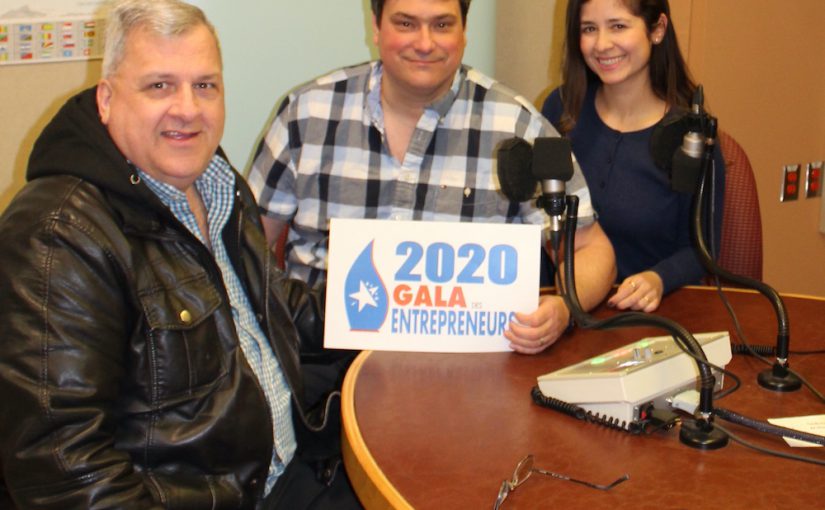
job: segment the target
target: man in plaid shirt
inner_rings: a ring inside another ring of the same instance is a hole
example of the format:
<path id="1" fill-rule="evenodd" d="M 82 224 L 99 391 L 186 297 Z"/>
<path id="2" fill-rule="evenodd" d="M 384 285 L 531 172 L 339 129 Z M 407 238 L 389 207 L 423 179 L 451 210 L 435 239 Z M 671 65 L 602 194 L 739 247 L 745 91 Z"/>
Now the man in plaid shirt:
<path id="1" fill-rule="evenodd" d="M 461 63 L 466 42 L 465 29 L 470 0 L 372 0 L 373 29 L 380 60 L 338 70 L 296 89 L 286 98 L 258 150 L 248 181 L 259 201 L 269 242 L 274 244 L 288 225 L 288 273 L 314 285 L 325 280 L 330 217 L 408 220 L 534 223 L 549 227 L 549 217 L 531 201 L 513 203 L 503 196 L 495 177 L 495 154 L 500 142 L 515 137 L 527 139 L 559 135 L 528 101 L 494 80 Z M 566 189 L 580 197 L 578 230 L 576 237 L 576 262 L 579 298 L 585 308 L 593 307 L 605 297 L 615 278 L 615 261 L 611 244 L 596 221 L 585 180 L 578 169 Z M 518 315 L 505 333 L 515 351 L 537 354 L 553 343 L 566 330 L 571 316 L 560 296 L 543 296 L 536 312 Z"/>

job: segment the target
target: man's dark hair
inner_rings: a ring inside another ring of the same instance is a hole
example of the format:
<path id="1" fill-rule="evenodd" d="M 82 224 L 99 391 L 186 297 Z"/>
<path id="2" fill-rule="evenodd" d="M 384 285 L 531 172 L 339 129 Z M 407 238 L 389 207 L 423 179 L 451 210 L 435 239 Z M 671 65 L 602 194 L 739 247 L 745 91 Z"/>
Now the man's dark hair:
<path id="1" fill-rule="evenodd" d="M 380 26 L 385 0 L 371 0 L 371 8 L 374 15 L 376 19 L 376 24 Z M 466 20 L 471 0 L 457 0 L 460 6 L 462 18 L 462 25 L 466 27 Z"/>

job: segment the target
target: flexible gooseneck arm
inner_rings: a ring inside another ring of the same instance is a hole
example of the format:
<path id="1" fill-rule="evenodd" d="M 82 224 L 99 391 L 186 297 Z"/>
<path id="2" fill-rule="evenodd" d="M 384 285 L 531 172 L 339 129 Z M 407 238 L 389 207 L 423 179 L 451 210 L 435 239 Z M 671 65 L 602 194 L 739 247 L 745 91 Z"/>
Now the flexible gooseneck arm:
<path id="1" fill-rule="evenodd" d="M 684 327 L 669 319 L 656 315 L 637 312 L 625 312 L 603 320 L 596 319 L 583 310 L 577 295 L 575 280 L 574 250 L 577 221 L 578 197 L 572 195 L 567 197 L 567 216 L 565 224 L 564 275 L 564 285 L 560 292 L 577 325 L 589 329 L 608 329 L 621 327 L 644 326 L 658 327 L 670 333 L 681 346 L 697 360 L 701 381 L 698 426 L 692 429 L 690 437 L 685 437 L 687 430 L 683 428 L 682 441 L 692 446 L 707 449 L 717 448 L 727 444 L 727 436 L 713 428 L 712 421 L 715 380 L 707 359 L 699 343 Z"/>
<path id="2" fill-rule="evenodd" d="M 718 129 L 717 119 L 703 112 L 699 112 L 703 117 L 701 123 L 704 134 L 704 148 L 702 154 L 701 171 L 693 204 L 693 236 L 698 255 L 702 263 L 707 270 L 723 279 L 757 291 L 766 297 L 774 309 L 778 325 L 776 351 L 776 359 L 772 369 L 759 374 L 758 381 L 762 386 L 777 391 L 792 391 L 801 388 L 801 382 L 798 377 L 788 371 L 790 328 L 787 312 L 783 300 L 775 289 L 761 281 L 732 273 L 720 267 L 709 253 L 703 230 L 704 224 L 704 213 L 707 200 L 712 200 L 712 196 L 706 199 L 705 190 L 713 176 L 713 155 Z"/>

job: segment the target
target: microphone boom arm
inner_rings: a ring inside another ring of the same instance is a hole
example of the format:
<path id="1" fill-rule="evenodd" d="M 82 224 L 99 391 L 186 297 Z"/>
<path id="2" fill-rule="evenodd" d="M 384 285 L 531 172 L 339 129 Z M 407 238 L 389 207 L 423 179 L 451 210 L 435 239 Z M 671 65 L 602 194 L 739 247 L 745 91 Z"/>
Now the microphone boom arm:
<path id="1" fill-rule="evenodd" d="M 790 331 L 788 316 L 783 300 L 776 290 L 763 282 L 727 271 L 719 266 L 710 254 L 703 233 L 703 213 L 705 209 L 706 200 L 713 200 L 712 196 L 705 198 L 705 190 L 712 178 L 713 155 L 718 128 L 717 119 L 701 111 L 705 142 L 702 156 L 701 169 L 693 204 L 693 233 L 698 255 L 702 263 L 707 270 L 723 279 L 760 292 L 770 301 L 777 318 L 777 341 L 776 358 L 771 370 L 765 371 L 758 375 L 758 383 L 766 388 L 776 391 L 795 391 L 801 387 L 801 380 L 788 370 Z"/>

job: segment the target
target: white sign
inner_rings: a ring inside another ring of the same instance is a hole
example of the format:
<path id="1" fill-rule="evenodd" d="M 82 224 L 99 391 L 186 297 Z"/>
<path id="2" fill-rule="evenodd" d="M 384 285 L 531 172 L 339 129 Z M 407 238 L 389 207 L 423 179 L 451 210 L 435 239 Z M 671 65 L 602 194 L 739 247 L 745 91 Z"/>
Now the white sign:
<path id="1" fill-rule="evenodd" d="M 526 225 L 375 220 L 331 219 L 324 344 L 327 348 L 444 352 L 480 352 L 507 351 L 509 343 L 503 335 L 515 312 L 531 313 L 538 307 L 541 237 L 540 225 Z"/>

